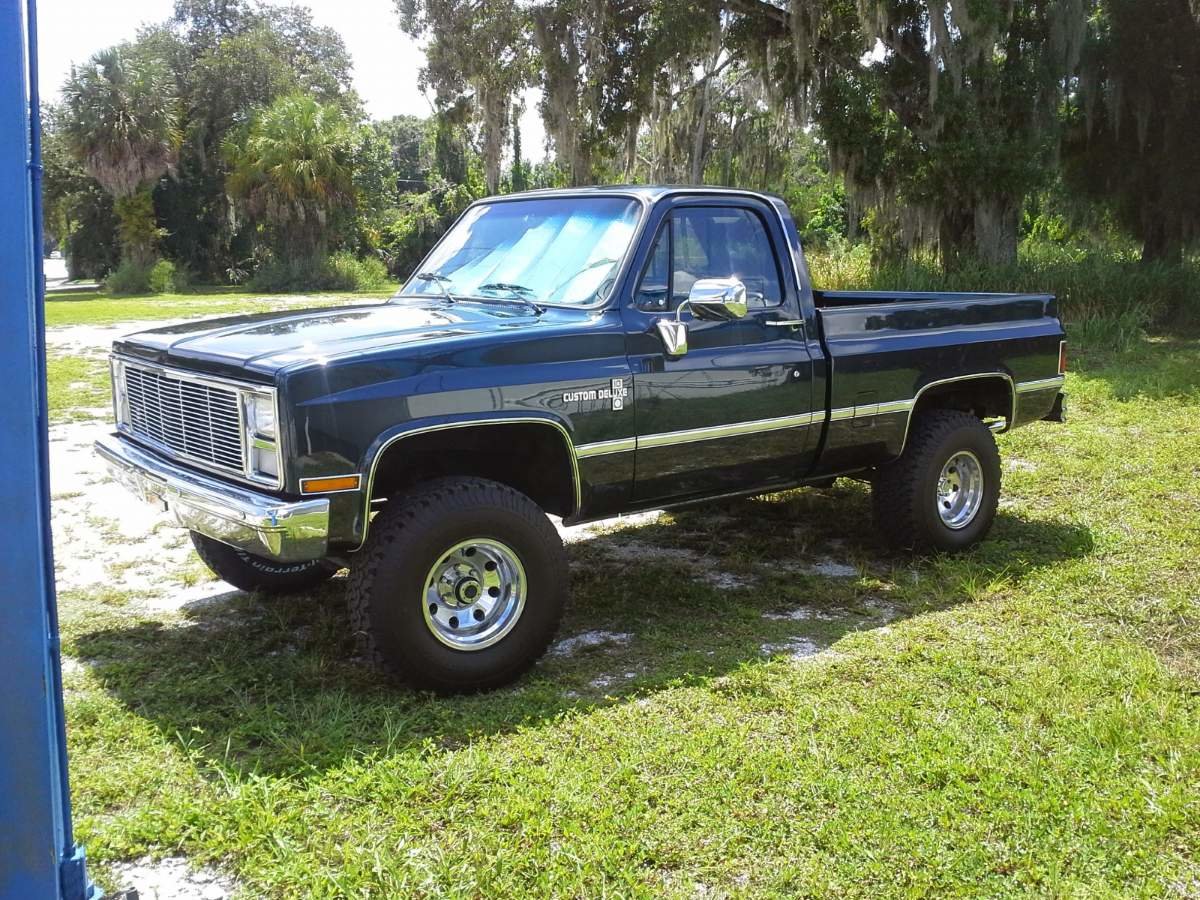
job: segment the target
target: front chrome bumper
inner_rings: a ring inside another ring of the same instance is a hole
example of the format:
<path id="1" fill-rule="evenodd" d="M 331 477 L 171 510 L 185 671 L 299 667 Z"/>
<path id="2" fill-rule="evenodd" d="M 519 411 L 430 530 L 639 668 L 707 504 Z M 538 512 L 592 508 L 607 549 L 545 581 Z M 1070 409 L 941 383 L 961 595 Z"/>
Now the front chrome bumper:
<path id="1" fill-rule="evenodd" d="M 287 501 L 184 468 L 144 449 L 119 435 L 111 435 L 96 441 L 95 450 L 106 463 L 114 478 L 138 496 L 170 513 L 180 526 L 255 555 L 282 562 L 295 562 L 321 558 L 327 555 L 329 520 L 329 499 L 321 498 L 299 501 Z"/>

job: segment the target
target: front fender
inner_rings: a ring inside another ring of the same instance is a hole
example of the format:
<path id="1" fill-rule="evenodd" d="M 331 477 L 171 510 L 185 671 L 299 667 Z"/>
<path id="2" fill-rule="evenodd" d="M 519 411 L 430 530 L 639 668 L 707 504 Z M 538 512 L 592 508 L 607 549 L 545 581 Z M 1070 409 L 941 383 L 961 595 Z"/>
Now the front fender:
<path id="1" fill-rule="evenodd" d="M 553 429 L 561 440 L 570 463 L 573 495 L 573 515 L 579 512 L 582 502 L 582 488 L 574 438 L 568 422 L 553 416 L 498 412 L 487 416 L 472 415 L 450 416 L 406 422 L 385 431 L 372 441 L 363 456 L 359 470 L 365 475 L 364 486 L 360 500 L 361 508 L 355 531 L 360 533 L 358 549 L 365 543 L 369 529 L 370 506 L 380 462 L 390 448 L 406 439 L 435 432 L 467 428 L 476 428 L 500 425 L 527 424 L 538 425 Z"/>

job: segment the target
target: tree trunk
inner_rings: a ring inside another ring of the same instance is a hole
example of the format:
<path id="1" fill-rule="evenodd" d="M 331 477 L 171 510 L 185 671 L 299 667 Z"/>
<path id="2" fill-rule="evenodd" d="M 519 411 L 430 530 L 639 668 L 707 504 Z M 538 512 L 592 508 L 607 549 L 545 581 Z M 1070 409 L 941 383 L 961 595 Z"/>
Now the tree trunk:
<path id="1" fill-rule="evenodd" d="M 1163 263 L 1177 265 L 1182 262 L 1182 242 L 1162 217 L 1158 216 L 1152 219 L 1144 230 L 1144 240 L 1141 258 L 1143 264 Z"/>
<path id="2" fill-rule="evenodd" d="M 489 87 L 480 91 L 480 104 L 482 108 L 483 120 L 482 134 L 486 192 L 490 195 L 497 195 L 500 190 L 502 156 L 506 127 L 506 115 L 510 100 L 499 91 Z"/>
<path id="3" fill-rule="evenodd" d="M 944 272 L 948 273 L 961 269 L 971 257 L 975 242 L 975 218 L 973 212 L 968 209 L 957 208 L 942 211 L 939 223 L 938 245 L 940 261 Z"/>
<path id="4" fill-rule="evenodd" d="M 155 218 L 151 188 L 146 187 L 131 195 L 114 199 L 114 212 L 118 221 L 118 231 L 125 259 L 143 268 L 149 267 L 155 260 L 158 235 L 157 223 Z"/>
<path id="5" fill-rule="evenodd" d="M 1016 264 L 1020 210 L 1021 204 L 1016 198 L 1002 195 L 995 195 L 983 198 L 977 202 L 974 212 L 974 230 L 975 252 L 979 261 L 989 266 L 1011 266 Z"/>
<path id="6" fill-rule="evenodd" d="M 706 76 L 702 85 L 698 119 L 694 130 L 689 163 L 689 184 L 702 184 L 704 180 L 704 173 L 706 150 L 707 127 L 709 119 L 711 98 L 709 78 Z"/>
<path id="7" fill-rule="evenodd" d="M 638 136 L 641 120 L 640 116 L 634 115 L 627 129 L 625 139 L 625 151 L 624 178 L 627 183 L 631 183 L 635 180 L 637 163 L 637 156 Z"/>

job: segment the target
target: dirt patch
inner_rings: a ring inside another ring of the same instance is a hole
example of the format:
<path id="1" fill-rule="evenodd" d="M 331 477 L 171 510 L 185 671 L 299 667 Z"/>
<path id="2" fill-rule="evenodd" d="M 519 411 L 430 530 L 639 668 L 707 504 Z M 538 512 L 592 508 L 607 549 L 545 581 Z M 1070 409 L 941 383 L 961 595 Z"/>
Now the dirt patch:
<path id="1" fill-rule="evenodd" d="M 593 679 L 589 682 L 589 686 L 594 689 L 601 690 L 606 690 L 614 686 L 618 686 L 627 683 L 637 677 L 639 673 L 636 671 L 627 671 L 620 674 L 607 674 L 601 675 Z"/>
<path id="2" fill-rule="evenodd" d="M 1026 472 L 1036 471 L 1037 468 L 1035 464 L 1027 460 L 1018 457 L 1010 456 L 1005 456 L 1003 460 L 1003 466 L 1006 470 Z"/>
<path id="3" fill-rule="evenodd" d="M 192 868 L 184 857 L 169 857 L 156 861 L 144 857 L 134 861 L 115 864 L 112 869 L 113 877 L 121 890 L 137 889 L 139 900 L 225 900 L 233 894 L 235 887 L 233 880 L 208 867 Z"/>
<path id="4" fill-rule="evenodd" d="M 798 607 L 792 610 L 767 612 L 762 615 L 764 619 L 775 621 L 838 621 L 845 618 L 845 613 L 841 611 L 834 612 L 806 607 Z"/>
<path id="5" fill-rule="evenodd" d="M 54 535 L 56 584 L 60 591 L 83 590 L 102 595 L 132 595 L 152 601 L 156 610 L 172 610 L 230 592 L 230 586 L 213 578 L 195 557 L 186 533 L 173 525 L 161 512 L 133 497 L 128 491 L 108 477 L 103 463 L 93 451 L 93 441 L 112 430 L 106 423 L 77 423 L 50 427 L 50 464 L 52 527 Z"/>
<path id="6" fill-rule="evenodd" d="M 772 657 L 782 656 L 794 659 L 804 659 L 814 656 L 822 651 L 823 647 L 810 638 L 797 636 L 778 643 L 769 643 L 761 646 L 761 652 Z"/>
<path id="7" fill-rule="evenodd" d="M 627 565 L 652 563 L 666 563 L 686 571 L 689 577 L 721 589 L 735 589 L 753 586 L 757 581 L 755 577 L 729 572 L 721 568 L 715 559 L 686 548 L 666 547 L 639 541 L 617 542 L 601 538 L 596 539 L 603 542 L 606 561 Z"/>
<path id="8" fill-rule="evenodd" d="M 829 557 L 824 557 L 811 564 L 795 567 L 795 571 L 807 574 L 833 578 L 845 578 L 856 577 L 860 574 L 857 567 L 840 562 Z"/>
<path id="9" fill-rule="evenodd" d="M 557 641 L 548 651 L 548 655 L 562 657 L 570 657 L 582 650 L 610 645 L 625 646 L 632 640 L 632 634 L 597 630 L 593 630 Z"/>
<path id="10" fill-rule="evenodd" d="M 633 528 L 656 523 L 663 514 L 662 510 L 645 511 L 575 526 L 564 526 L 559 518 L 553 520 L 564 542 L 568 544 L 590 540 L 628 528 Z"/>

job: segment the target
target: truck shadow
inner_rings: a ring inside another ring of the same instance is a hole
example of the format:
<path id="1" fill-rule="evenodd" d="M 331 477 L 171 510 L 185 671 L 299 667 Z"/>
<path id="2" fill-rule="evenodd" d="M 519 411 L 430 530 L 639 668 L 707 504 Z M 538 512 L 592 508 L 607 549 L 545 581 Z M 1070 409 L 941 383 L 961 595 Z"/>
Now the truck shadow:
<path id="1" fill-rule="evenodd" d="M 184 741 L 214 766 L 227 770 L 298 778 L 364 754 L 435 753 L 486 737 L 684 685 L 704 683 L 750 666 L 799 664 L 849 635 L 988 596 L 999 581 L 1016 588 L 1030 571 L 1091 552 L 1091 535 L 1085 528 L 1001 512 L 990 540 L 966 556 L 915 558 L 885 554 L 870 532 L 865 490 L 842 484 L 828 491 L 800 491 L 765 499 L 744 500 L 596 530 L 569 544 L 574 594 L 557 642 L 531 673 L 510 688 L 484 695 L 440 699 L 388 683 L 356 658 L 340 578 L 304 598 L 258 597 L 235 592 L 183 611 L 183 622 L 147 621 L 92 631 L 76 638 L 71 652 L 89 662 L 89 673 L 133 714 L 153 723 L 168 742 Z"/>

